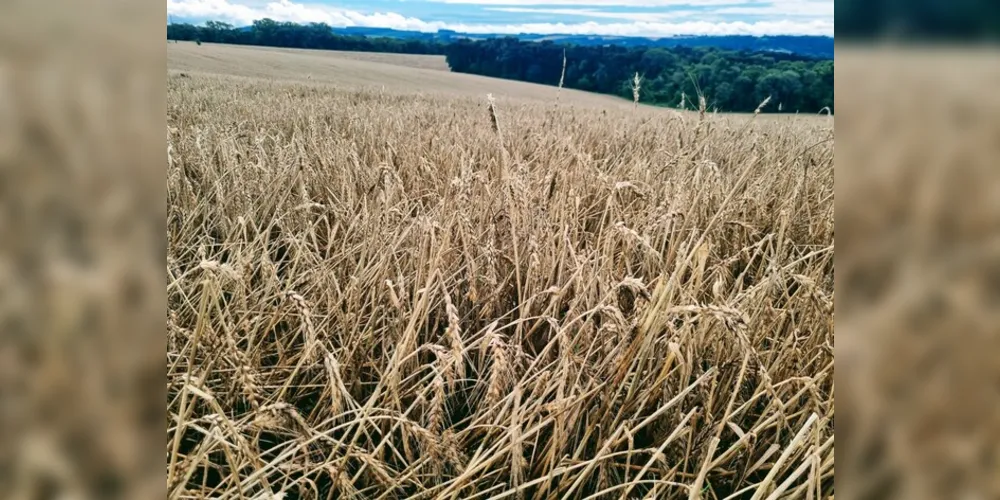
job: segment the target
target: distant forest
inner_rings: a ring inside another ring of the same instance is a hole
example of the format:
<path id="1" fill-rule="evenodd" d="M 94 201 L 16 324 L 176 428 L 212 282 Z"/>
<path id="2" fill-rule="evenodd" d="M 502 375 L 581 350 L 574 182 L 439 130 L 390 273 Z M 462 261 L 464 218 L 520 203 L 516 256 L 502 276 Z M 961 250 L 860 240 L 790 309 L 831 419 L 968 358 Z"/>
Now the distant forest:
<path id="1" fill-rule="evenodd" d="M 662 48 L 607 46 L 600 47 L 563 46 L 548 42 L 525 42 L 510 38 L 479 41 L 461 41 L 449 45 L 445 54 L 452 71 L 554 85 L 560 81 L 564 50 L 566 58 L 565 87 L 632 98 L 632 76 L 637 72 L 642 77 L 640 102 L 677 108 L 684 100 L 686 105 L 697 104 L 697 95 L 705 95 L 709 109 L 730 112 L 752 112 L 769 96 L 772 102 L 763 111 L 803 112 L 814 113 L 825 107 L 834 110 L 834 61 L 815 59 L 788 54 L 726 50 L 708 47 L 682 47 Z"/>
<path id="2" fill-rule="evenodd" d="M 264 19 L 242 28 L 211 20 L 203 26 L 171 23 L 167 28 L 167 39 L 177 40 L 295 48 L 445 55 L 452 71 L 552 85 L 559 85 L 564 52 L 567 60 L 564 87 L 632 98 L 631 79 L 637 72 L 642 78 L 640 102 L 673 107 L 697 105 L 698 94 L 705 95 L 708 108 L 726 112 L 752 112 L 769 96 L 772 101 L 761 111 L 817 113 L 825 107 L 834 110 L 834 61 L 777 52 L 759 52 L 703 47 L 582 46 L 562 44 L 550 41 L 535 42 L 509 37 L 475 41 L 461 40 L 448 43 L 430 40 L 338 35 L 328 24 L 315 23 L 306 25 Z"/>

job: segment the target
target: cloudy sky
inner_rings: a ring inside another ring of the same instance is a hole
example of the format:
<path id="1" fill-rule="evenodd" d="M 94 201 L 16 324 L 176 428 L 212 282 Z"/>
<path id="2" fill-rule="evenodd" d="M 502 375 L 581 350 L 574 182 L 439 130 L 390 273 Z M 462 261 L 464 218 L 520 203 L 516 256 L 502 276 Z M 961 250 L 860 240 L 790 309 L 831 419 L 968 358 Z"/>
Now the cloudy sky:
<path id="1" fill-rule="evenodd" d="M 472 33 L 540 33 L 663 36 L 679 34 L 706 35 L 742 34 L 759 35 L 793 34 L 834 36 L 834 0 L 166 0 L 170 21 L 199 23 L 209 20 L 225 21 L 240 26 L 265 17 L 281 21 L 305 22 L 324 22 L 336 27 L 356 26 L 379 27 L 433 32 L 443 28 Z"/>

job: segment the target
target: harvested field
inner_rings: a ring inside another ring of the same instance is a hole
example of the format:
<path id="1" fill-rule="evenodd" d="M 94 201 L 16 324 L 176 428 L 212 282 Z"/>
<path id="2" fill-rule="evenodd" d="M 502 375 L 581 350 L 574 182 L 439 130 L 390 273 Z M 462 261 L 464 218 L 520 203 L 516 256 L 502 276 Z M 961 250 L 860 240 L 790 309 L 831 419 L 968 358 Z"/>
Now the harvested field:
<path id="1" fill-rule="evenodd" d="M 444 64 L 443 59 L 436 56 L 420 56 L 385 54 L 375 54 L 203 44 L 199 46 L 191 43 L 168 43 L 168 69 L 175 72 L 204 73 L 293 82 L 316 83 L 329 83 L 345 89 L 373 89 L 407 93 L 429 93 L 452 96 L 483 96 L 487 93 L 510 98 L 552 101 L 558 89 L 548 86 L 442 71 L 438 64 Z M 560 97 L 564 102 L 581 105 L 611 107 L 629 107 L 631 103 L 615 97 L 565 89 Z M 375 62 L 370 56 L 380 56 L 381 61 Z"/>
<path id="2" fill-rule="evenodd" d="M 318 66 L 330 59 L 356 61 L 391 65 L 410 68 L 445 71 L 450 71 L 444 56 L 362 52 L 315 50 L 217 44 L 204 44 L 199 46 L 191 42 L 171 42 L 167 44 L 170 66 L 190 64 L 192 68 L 199 67 L 219 71 L 228 69 L 215 64 L 220 60 L 238 61 L 251 65 L 255 62 L 284 62 L 293 64 L 313 64 Z"/>

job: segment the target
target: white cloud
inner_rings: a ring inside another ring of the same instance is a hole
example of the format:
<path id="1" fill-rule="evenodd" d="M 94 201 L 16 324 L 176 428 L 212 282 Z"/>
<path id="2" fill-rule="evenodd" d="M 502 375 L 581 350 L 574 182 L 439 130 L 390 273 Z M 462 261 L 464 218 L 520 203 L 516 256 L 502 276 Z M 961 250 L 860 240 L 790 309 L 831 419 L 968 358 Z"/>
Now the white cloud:
<path id="1" fill-rule="evenodd" d="M 711 11 L 716 14 L 729 15 L 753 15 L 777 17 L 792 16 L 806 16 L 832 19 L 834 15 L 834 2 L 825 0 L 821 1 L 791 0 L 773 0 L 768 6 L 736 6 L 720 7 Z"/>
<path id="2" fill-rule="evenodd" d="M 226 0 L 167 0 L 167 14 L 188 18 L 195 18 L 234 22 L 248 24 L 259 17 L 259 13 L 256 9 L 243 5 L 230 3 Z"/>
<path id="3" fill-rule="evenodd" d="M 781 17 L 794 16 L 809 16 L 832 19 L 834 14 L 834 0 L 427 0 L 436 3 L 496 6 L 529 7 L 544 9 L 562 6 L 575 8 L 592 7 L 646 7 L 681 8 L 699 8 L 698 12 L 713 15 L 723 14 L 730 15 L 755 15 Z"/>
<path id="4" fill-rule="evenodd" d="M 369 14 L 323 5 L 298 3 L 287 0 L 281 0 L 254 7 L 225 0 L 167 0 L 167 10 L 170 15 L 188 19 L 215 20 L 224 21 L 239 25 L 248 25 L 254 20 L 264 18 L 301 23 L 322 22 L 339 27 L 352 26 L 379 27 L 430 32 L 447 29 L 474 34 L 496 33 L 501 34 L 535 33 L 544 34 L 647 36 L 694 35 L 774 35 L 778 34 L 833 35 L 833 21 L 803 19 L 799 20 L 782 19 L 749 23 L 745 22 L 717 22 L 697 21 L 669 22 L 664 18 L 652 17 L 648 15 L 625 18 L 634 22 L 604 23 L 591 22 L 574 23 L 480 24 L 452 23 L 437 21 L 427 21 L 390 12 Z M 680 5 L 681 0 L 654 0 L 660 2 L 670 2 Z M 488 2 L 522 0 L 484 0 Z M 542 0 L 549 5 L 557 0 Z M 582 0 L 583 3 L 605 0 Z M 723 0 L 703 0 L 709 2 L 723 2 Z M 580 5 L 580 0 L 574 0 L 573 5 Z M 724 0 L 730 5 L 735 0 Z M 691 0 L 683 0 L 689 6 Z"/>
<path id="5" fill-rule="evenodd" d="M 701 13 L 693 10 L 679 10 L 660 13 L 638 12 L 610 12 L 593 9 L 565 8 L 541 8 L 519 7 L 488 7 L 483 10 L 511 13 L 546 14 L 551 15 L 589 17 L 605 19 L 613 19 L 639 21 L 662 22 L 695 16 Z"/>
<path id="6" fill-rule="evenodd" d="M 392 28 L 436 31 L 435 23 L 428 23 L 416 18 L 406 17 L 393 12 L 366 14 L 355 11 L 319 5 L 296 3 L 289 0 L 281 0 L 268 3 L 260 7 L 253 7 L 224 0 L 167 0 L 167 12 L 171 15 L 189 19 L 200 19 L 225 21 L 241 25 L 249 25 L 252 21 L 264 18 L 299 23 L 320 22 L 340 27 L 347 26 L 387 27 Z"/>
<path id="7" fill-rule="evenodd" d="M 514 6 L 567 6 L 630 7 L 698 7 L 721 6 L 732 6 L 750 3 L 750 0 L 428 0 L 436 3 Z"/>
<path id="8" fill-rule="evenodd" d="M 607 35 L 661 37 L 675 35 L 779 35 L 788 34 L 832 36 L 834 30 L 833 22 L 821 21 L 782 21 L 764 21 L 752 23 L 740 22 L 721 22 L 717 23 L 698 21 L 670 23 L 666 22 L 601 23 L 591 22 L 573 24 L 557 23 L 540 23 L 498 26 L 484 25 L 452 25 L 451 29 L 471 33 L 551 33 L 581 35 Z"/>

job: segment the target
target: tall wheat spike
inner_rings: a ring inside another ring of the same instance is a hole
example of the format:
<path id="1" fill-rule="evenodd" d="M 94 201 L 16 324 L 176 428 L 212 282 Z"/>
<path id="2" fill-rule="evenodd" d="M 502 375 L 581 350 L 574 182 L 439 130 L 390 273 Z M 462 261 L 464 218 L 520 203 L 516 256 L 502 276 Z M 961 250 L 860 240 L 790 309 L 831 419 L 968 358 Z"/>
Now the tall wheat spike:
<path id="1" fill-rule="evenodd" d="M 637 107 L 639 102 L 641 86 L 641 80 L 640 76 L 637 71 L 634 76 L 632 81 L 632 85 L 633 101 L 634 107 Z"/>
<path id="2" fill-rule="evenodd" d="M 563 54 L 563 58 L 562 65 L 561 74 L 558 86 L 556 100 L 558 103 L 564 84 L 567 65 L 567 58 L 566 51 L 564 48 Z"/>

